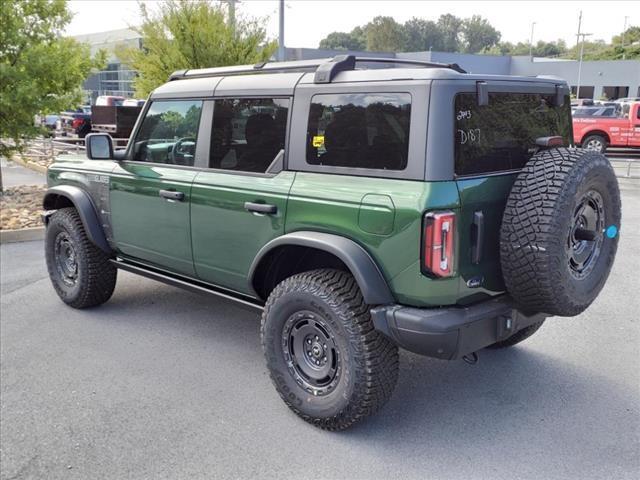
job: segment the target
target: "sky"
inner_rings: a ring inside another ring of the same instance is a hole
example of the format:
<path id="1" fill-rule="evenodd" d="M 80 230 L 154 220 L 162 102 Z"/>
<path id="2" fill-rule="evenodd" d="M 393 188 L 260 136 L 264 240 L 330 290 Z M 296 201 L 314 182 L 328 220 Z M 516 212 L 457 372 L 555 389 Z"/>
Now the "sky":
<path id="1" fill-rule="evenodd" d="M 589 39 L 603 39 L 608 41 L 623 30 L 626 15 L 628 25 L 640 25 L 640 9 L 635 1 L 473 1 L 335 0 L 287 0 L 285 4 L 285 46 L 290 47 L 302 47 L 317 48 L 320 40 L 333 31 L 349 31 L 356 26 L 365 24 L 377 15 L 392 16 L 399 22 L 403 22 L 415 16 L 434 21 L 442 14 L 450 13 L 463 18 L 476 14 L 483 16 L 502 33 L 502 40 L 515 43 L 519 41 L 528 43 L 531 32 L 531 24 L 535 21 L 533 41 L 564 39 L 569 46 L 575 44 L 579 11 L 583 11 L 582 32 L 594 34 Z M 98 32 L 135 26 L 140 22 L 139 8 L 136 0 L 70 0 L 69 5 L 74 17 L 66 30 L 67 35 L 74 35 Z M 276 38 L 278 31 L 278 0 L 241 0 L 236 7 L 237 15 L 267 18 L 267 33 L 272 38 Z M 149 8 L 153 9 L 158 0 L 144 0 Z"/>

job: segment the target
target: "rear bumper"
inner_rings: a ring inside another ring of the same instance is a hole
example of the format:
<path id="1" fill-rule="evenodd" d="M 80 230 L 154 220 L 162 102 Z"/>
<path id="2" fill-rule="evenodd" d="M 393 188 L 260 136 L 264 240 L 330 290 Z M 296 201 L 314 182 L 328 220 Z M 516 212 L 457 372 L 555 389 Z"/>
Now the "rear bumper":
<path id="1" fill-rule="evenodd" d="M 516 309 L 510 297 L 504 295 L 497 298 L 464 307 L 426 308 L 425 309 L 393 305 L 375 307 L 371 312 L 375 328 L 389 337 L 399 346 L 412 352 L 432 357 L 451 360 L 460 358 L 506 338 L 523 328 L 543 320 L 548 315 L 542 314 L 526 315 Z"/>

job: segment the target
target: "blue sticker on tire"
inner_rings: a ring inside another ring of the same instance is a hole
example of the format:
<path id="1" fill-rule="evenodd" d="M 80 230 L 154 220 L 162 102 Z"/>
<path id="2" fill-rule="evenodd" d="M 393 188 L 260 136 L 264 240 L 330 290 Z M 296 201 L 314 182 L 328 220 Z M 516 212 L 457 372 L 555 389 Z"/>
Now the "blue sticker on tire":
<path id="1" fill-rule="evenodd" d="M 614 225 L 610 225 L 610 226 L 606 228 L 605 233 L 608 238 L 615 238 L 618 232 L 618 228 Z"/>

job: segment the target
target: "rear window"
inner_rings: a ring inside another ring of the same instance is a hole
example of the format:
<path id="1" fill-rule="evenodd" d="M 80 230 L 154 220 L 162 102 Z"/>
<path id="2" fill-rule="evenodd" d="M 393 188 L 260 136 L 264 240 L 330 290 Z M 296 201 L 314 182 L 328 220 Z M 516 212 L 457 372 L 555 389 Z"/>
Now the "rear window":
<path id="1" fill-rule="evenodd" d="M 404 170 L 407 166 L 411 104 L 411 96 L 407 93 L 345 93 L 343 94 L 320 94 L 313 96 L 310 111 L 307 135 L 307 163 L 313 165 L 323 165 L 341 167 L 386 170 Z"/>
<path id="2" fill-rule="evenodd" d="M 570 103 L 568 95 L 562 107 L 554 106 L 555 95 L 508 93 L 489 93 L 489 105 L 478 106 L 476 93 L 465 93 L 456 95 L 455 104 L 455 171 L 457 175 L 472 175 L 521 169 L 537 150 L 535 140 L 540 137 L 561 136 L 567 146 L 571 143 L 572 138 Z"/>

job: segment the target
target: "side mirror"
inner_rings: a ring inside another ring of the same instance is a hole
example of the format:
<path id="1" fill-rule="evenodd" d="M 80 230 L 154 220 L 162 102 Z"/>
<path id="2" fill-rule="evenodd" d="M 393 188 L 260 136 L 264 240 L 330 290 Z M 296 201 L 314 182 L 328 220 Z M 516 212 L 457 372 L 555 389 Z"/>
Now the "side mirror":
<path id="1" fill-rule="evenodd" d="M 88 159 L 103 160 L 108 160 L 113 159 L 114 154 L 113 147 L 113 141 L 110 135 L 106 133 L 90 133 L 85 138 L 86 152 Z"/>

